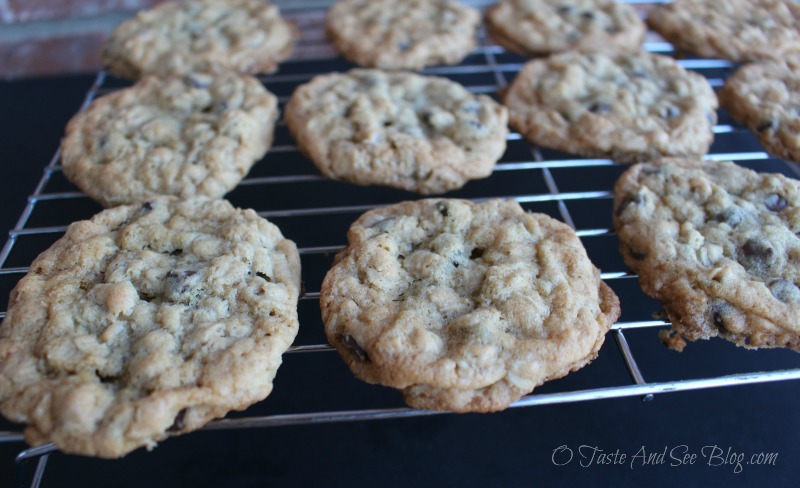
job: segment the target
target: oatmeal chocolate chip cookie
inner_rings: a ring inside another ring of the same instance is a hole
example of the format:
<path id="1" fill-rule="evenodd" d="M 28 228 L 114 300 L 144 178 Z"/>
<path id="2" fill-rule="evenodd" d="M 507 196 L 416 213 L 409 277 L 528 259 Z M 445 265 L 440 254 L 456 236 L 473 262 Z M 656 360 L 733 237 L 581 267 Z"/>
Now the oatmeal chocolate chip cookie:
<path id="1" fill-rule="evenodd" d="M 792 56 L 780 61 L 765 61 L 746 65 L 729 77 L 719 94 L 721 105 L 730 113 L 733 118 L 743 123 L 756 133 L 767 151 L 782 158 L 800 162 L 800 120 L 797 116 L 800 112 L 800 57 Z"/>
<path id="2" fill-rule="evenodd" d="M 294 44 L 294 31 L 291 25 L 282 19 L 277 7 L 261 0 L 199 0 L 187 2 L 168 2 L 141 12 L 135 17 L 119 25 L 107 40 L 103 53 L 103 63 L 115 75 L 135 80 L 147 74 L 160 76 L 181 75 L 200 71 L 204 72 L 232 70 L 247 74 L 268 73 L 276 70 L 278 63 L 289 57 Z"/>
<path id="3" fill-rule="evenodd" d="M 484 412 L 501 410 L 542 383 L 581 368 L 595 358 L 607 332 L 620 313 L 617 296 L 601 280 L 573 229 L 543 214 L 526 213 L 516 202 L 492 200 L 477 204 L 457 199 L 422 199 L 366 212 L 351 227 L 348 234 L 349 245 L 337 256 L 321 287 L 321 310 L 327 336 L 356 376 L 363 380 L 400 389 L 410 407 L 427 409 Z"/>
<path id="4" fill-rule="evenodd" d="M 780 59 L 789 53 L 800 51 L 800 4 L 793 0 L 677 0 L 652 8 L 646 20 L 648 25 L 672 43 L 679 50 L 707 57 L 719 57 L 739 63 L 763 59 Z"/>
<path id="5" fill-rule="evenodd" d="M 684 156 L 699 157 L 707 151 L 713 139 L 713 126 L 716 121 L 717 97 L 709 84 L 702 76 L 685 70 L 670 58 L 641 51 L 637 53 L 584 53 L 571 51 L 528 62 L 504 95 L 504 104 L 509 108 L 511 124 L 533 143 L 582 156 L 608 158 L 625 164 L 665 156 Z"/>
<path id="6" fill-rule="evenodd" d="M 349 60 L 362 66 L 386 69 L 402 69 L 419 70 L 427 66 L 439 64 L 456 64 L 471 52 L 475 45 L 476 30 L 481 21 L 479 12 L 454 0 L 412 0 L 406 1 L 384 0 L 342 0 L 331 6 L 326 19 L 326 31 L 337 50 Z"/>
<path id="7" fill-rule="evenodd" d="M 614 226 L 619 236 L 621 251 L 628 266 L 638 273 L 641 286 L 646 294 L 662 302 L 672 323 L 672 331 L 663 331 L 662 340 L 679 351 L 685 346 L 684 339 L 694 340 L 720 336 L 746 348 L 786 347 L 800 352 L 800 237 L 800 182 L 775 174 L 760 174 L 728 162 L 666 159 L 632 166 L 620 179 L 615 187 Z"/>
<path id="8" fill-rule="evenodd" d="M 256 161 L 262 158 L 272 142 L 274 125 L 278 115 L 277 100 L 257 79 L 230 72 L 211 76 L 198 74 L 168 78 L 146 77 L 132 87 L 118 91 L 95 100 L 86 111 L 78 114 L 68 124 L 62 146 L 61 159 L 65 175 L 89 196 L 107 206 L 136 202 L 159 195 L 220 197 L 235 187 Z"/>
<path id="9" fill-rule="evenodd" d="M 645 24 L 632 6 L 611 0 L 502 0 L 488 9 L 485 15 L 488 31 L 491 37 L 502 46 L 516 53 L 533 56 L 574 49 L 589 50 L 635 50 L 641 47 L 646 31 Z"/>
<path id="10" fill-rule="evenodd" d="M 210 420 L 264 399 L 269 394 L 284 351 L 290 346 L 298 330 L 297 303 L 300 286 L 300 260 L 294 243 L 283 238 L 278 228 L 249 210 L 234 209 L 227 201 L 198 198 L 183 201 L 164 197 L 136 205 L 115 207 L 69 227 L 65 235 L 32 263 L 29 271 L 12 292 L 8 312 L 0 328 L 0 410 L 9 420 L 27 424 L 25 437 L 34 446 L 49 441 L 65 452 L 104 457 L 119 457 L 139 447 L 153 448 L 159 440 L 200 428 Z"/>
<path id="11" fill-rule="evenodd" d="M 426 194 L 442 193 L 462 187 L 468 180 L 488 177 L 505 150 L 507 131 L 507 110 L 487 96 L 472 94 L 462 86 L 445 78 L 423 76 L 419 74 L 358 69 L 345 73 L 336 73 L 319 76 L 296 89 L 285 111 L 286 121 L 300 148 L 316 165 L 323 175 L 361 185 L 383 185 Z"/>

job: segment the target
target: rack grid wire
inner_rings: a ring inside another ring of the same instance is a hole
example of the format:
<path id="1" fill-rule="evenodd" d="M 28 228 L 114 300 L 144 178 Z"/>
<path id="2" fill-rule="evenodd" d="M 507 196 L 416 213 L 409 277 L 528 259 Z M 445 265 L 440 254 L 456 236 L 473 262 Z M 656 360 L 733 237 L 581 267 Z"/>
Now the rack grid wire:
<path id="1" fill-rule="evenodd" d="M 647 340 L 658 342 L 656 329 L 670 324 L 651 315 L 657 307 L 638 306 L 648 301 L 616 250 L 616 238 L 610 226 L 613 181 L 626 167 L 608 160 L 580 158 L 531 145 L 514 132 L 508 135 L 508 149 L 490 178 L 471 183 L 448 196 L 478 201 L 496 197 L 514 199 L 528 210 L 548 213 L 574 228 L 602 273 L 602 277 L 622 298 L 623 317 L 610 331 L 631 381 L 626 384 L 603 384 L 602 378 L 591 378 L 591 387 L 541 393 L 538 389 L 510 406 L 515 408 L 623 397 L 638 397 L 650 401 L 654 394 L 757 383 L 800 379 L 800 368 L 739 371 L 648 382 L 625 333 L 651 329 Z M 278 122 L 274 146 L 227 198 L 236 206 L 252 208 L 281 227 L 285 235 L 298 243 L 306 288 L 319 284 L 334 254 L 343 247 L 348 224 L 364 211 L 419 196 L 386 188 L 355 187 L 323 178 L 299 151 L 282 122 Z M 27 263 L 61 236 L 69 223 L 92 216 L 100 208 L 64 179 L 56 150 L 0 253 L 0 292 L 6 294 L 27 271 Z M 277 93 L 282 109 L 294 87 L 328 71 L 344 71 L 355 66 L 339 58 L 324 38 L 325 1 L 284 8 L 285 16 L 297 24 L 302 35 L 293 58 L 283 64 L 277 74 L 258 77 L 273 93 Z M 496 96 L 521 68 L 526 59 L 505 51 L 480 31 L 476 50 L 459 65 L 428 68 L 422 73 L 448 77 L 465 85 L 470 91 Z M 203 430 L 238 429 L 370 420 L 442 414 L 438 412 L 384 406 L 377 408 L 318 410 L 261 415 L 248 411 L 209 423 Z M 750 132 L 720 112 L 719 123 L 714 128 L 716 140 L 707 157 L 716 160 L 731 160 L 760 171 L 781 172 L 793 177 L 800 176 L 797 166 L 768 156 Z M 311 288 L 301 298 L 301 333 L 286 355 L 328 354 L 333 349 L 325 343 L 318 306 L 319 292 Z M 724 60 L 680 58 L 680 65 L 703 74 L 716 89 L 736 66 Z M 23 449 L 16 458 L 20 466 L 37 459 L 30 486 L 40 485 L 53 444 Z M 84 110 L 95 98 L 129 84 L 99 72 L 80 109 Z M 649 32 L 645 45 L 646 50 L 674 56 L 671 45 Z M 23 443 L 23 435 L 16 431 L 0 431 L 0 442 Z M 655 2 L 629 1 L 645 11 Z M 319 232 L 300 231 L 318 227 Z M 626 312 L 633 303 L 634 313 Z"/>

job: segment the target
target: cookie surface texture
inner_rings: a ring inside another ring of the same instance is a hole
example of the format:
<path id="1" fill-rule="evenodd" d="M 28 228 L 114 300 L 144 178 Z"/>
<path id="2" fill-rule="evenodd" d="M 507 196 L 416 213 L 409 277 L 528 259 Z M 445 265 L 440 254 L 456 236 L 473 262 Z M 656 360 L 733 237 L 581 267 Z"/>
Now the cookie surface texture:
<path id="1" fill-rule="evenodd" d="M 673 44 L 679 50 L 706 57 L 723 58 L 739 63 L 767 59 L 782 59 L 786 54 L 800 52 L 800 4 L 791 0 L 677 0 L 657 6 L 651 10 L 646 20 L 648 25 Z"/>
<path id="2" fill-rule="evenodd" d="M 61 157 L 65 175 L 83 191 L 106 207 L 139 201 L 161 195 L 172 195 L 185 198 L 195 196 L 220 197 L 235 187 L 255 163 L 263 157 L 272 142 L 275 122 L 278 116 L 277 100 L 256 78 L 229 73 L 214 76 L 199 74 L 164 79 L 146 77 L 133 86 L 96 99 L 85 111 L 76 115 L 67 126 Z"/>
<path id="3" fill-rule="evenodd" d="M 639 280 L 644 293 L 662 302 L 672 324 L 672 330 L 662 332 L 662 341 L 680 351 L 685 345 L 684 339 L 695 340 L 719 336 L 745 347 L 785 347 L 800 351 L 800 269 L 797 265 L 800 250 L 800 182 L 775 174 L 760 174 L 728 162 L 665 159 L 657 163 L 645 163 L 631 167 L 619 180 L 615 188 L 615 225 L 626 264 L 639 274 Z"/>
<path id="4" fill-rule="evenodd" d="M 744 124 L 757 134 L 760 141 L 767 151 L 782 158 L 796 162 L 800 161 L 800 119 L 796 116 L 800 111 L 800 57 L 793 56 L 781 61 L 767 61 L 748 64 L 742 67 L 726 80 L 725 85 L 719 94 L 721 105 L 737 120 Z"/>
<path id="5" fill-rule="evenodd" d="M 106 42 L 103 52 L 103 63 L 114 75 L 135 80 L 147 74 L 160 76 L 181 75 L 197 72 L 215 72 L 231 70 L 246 74 L 269 73 L 277 70 L 277 64 L 290 56 L 294 43 L 294 28 L 281 17 L 277 7 L 261 0 L 201 0 L 188 2 L 167 2 L 149 10 L 142 11 L 116 28 Z"/>
<path id="6" fill-rule="evenodd" d="M 442 64 L 457 64 L 475 48 L 476 30 L 480 22 L 479 12 L 454 0 L 341 0 L 332 6 L 326 18 L 326 34 L 339 52 L 351 61 L 361 66 L 385 69 L 419 70 L 426 66 Z"/>
<path id="7" fill-rule="evenodd" d="M 711 86 L 702 76 L 685 70 L 669 57 L 646 53 L 582 53 L 570 51 L 527 63 L 504 95 L 504 104 L 510 109 L 510 122 L 525 138 L 538 145 L 588 157 L 609 158 L 622 163 L 629 163 L 657 158 L 661 156 L 703 156 L 713 140 L 713 127 L 716 122 L 717 98 Z"/>
<path id="8" fill-rule="evenodd" d="M 519 54 L 532 56 L 559 52 L 571 49 L 592 50 L 633 50 L 641 48 L 646 31 L 645 24 L 631 5 L 610 0 L 572 0 L 568 2 L 561 0 L 502 0 L 486 10 L 485 16 L 488 32 L 495 41 L 506 48 Z"/>
<path id="9" fill-rule="evenodd" d="M 297 305 L 300 283 L 300 260 L 294 243 L 283 238 L 278 228 L 249 210 L 237 210 L 224 200 L 160 198 L 137 205 L 115 207 L 68 227 L 66 234 L 32 263 L 30 270 L 12 292 L 8 312 L 0 328 L 0 411 L 11 421 L 27 424 L 26 439 L 33 445 L 51 442 L 65 452 L 104 457 L 119 457 L 141 446 L 151 448 L 166 437 L 198 429 L 211 420 L 264 399 L 272 391 L 272 382 L 284 353 L 298 332 Z"/>
<path id="10" fill-rule="evenodd" d="M 300 148 L 315 164 L 322 174 L 330 178 L 362 185 L 383 185 L 425 194 L 436 194 L 460 188 L 469 180 L 488 177 L 505 150 L 507 131 L 507 110 L 487 96 L 472 94 L 464 87 L 445 78 L 406 73 L 358 69 L 345 73 L 336 73 L 319 76 L 296 89 L 285 111 L 286 121 Z"/>
<path id="11" fill-rule="evenodd" d="M 546 381 L 578 369 L 595 358 L 607 332 L 619 314 L 619 299 L 601 280 L 573 229 L 543 214 L 526 213 L 516 202 L 493 200 L 477 204 L 457 199 L 423 199 L 366 212 L 350 227 L 347 247 L 339 254 L 323 282 L 321 294 L 322 317 L 329 342 L 334 345 L 355 375 L 363 380 L 400 389 L 410 406 L 424 409 L 485 412 L 501 410 Z"/>

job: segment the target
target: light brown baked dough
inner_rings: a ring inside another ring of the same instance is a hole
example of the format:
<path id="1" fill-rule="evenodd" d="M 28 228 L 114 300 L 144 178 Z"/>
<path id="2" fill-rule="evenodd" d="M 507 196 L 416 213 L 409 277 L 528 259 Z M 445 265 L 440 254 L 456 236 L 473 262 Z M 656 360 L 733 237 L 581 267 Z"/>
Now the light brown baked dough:
<path id="1" fill-rule="evenodd" d="M 644 292 L 662 303 L 672 324 L 671 331 L 663 331 L 662 338 L 672 348 L 682 351 L 686 340 L 706 339 L 719 336 L 747 348 L 784 347 L 800 351 L 800 237 L 800 182 L 778 174 L 757 173 L 729 162 L 676 159 L 665 159 L 660 161 L 635 165 L 620 177 L 614 192 L 614 224 L 626 264 L 637 273 Z"/>
<path id="2" fill-rule="evenodd" d="M 485 412 L 503 409 L 544 382 L 581 368 L 595 358 L 608 330 L 619 315 L 619 300 L 600 279 L 598 270 L 591 264 L 581 243 L 571 228 L 543 214 L 526 213 L 516 202 L 495 200 L 478 203 L 453 199 L 426 199 L 406 202 L 366 212 L 348 230 L 348 245 L 336 258 L 322 285 L 320 300 L 326 335 L 356 376 L 365 381 L 400 389 L 410 406 L 423 409 Z"/>
<path id="3" fill-rule="evenodd" d="M 236 186 L 256 162 L 261 159 L 271 145 L 278 112 L 277 99 L 256 78 L 229 72 L 215 75 L 197 74 L 167 78 L 147 77 L 132 86 L 98 98 L 83 112 L 78 113 L 68 124 L 61 149 L 61 160 L 65 176 L 87 194 L 107 207 L 125 203 L 131 203 L 161 195 L 172 195 L 185 198 L 196 196 L 221 197 Z"/>
<path id="4" fill-rule="evenodd" d="M 281 17 L 277 7 L 263 0 L 195 0 L 180 2 L 167 2 L 150 9 L 139 12 L 135 17 L 120 24 L 112 33 L 104 46 L 103 63 L 115 75 L 134 80 L 148 74 L 160 76 L 181 75 L 197 72 L 218 72 L 231 70 L 247 74 L 270 73 L 277 70 L 278 63 L 289 57 L 294 45 L 294 28 Z"/>
<path id="5" fill-rule="evenodd" d="M 770 153 L 791 161 L 800 162 L 800 74 L 800 56 L 790 56 L 783 60 L 751 63 L 743 66 L 727 79 L 723 88 L 719 93 L 720 102 L 733 118 L 741 122 L 757 134 L 761 143 Z"/>
<path id="6" fill-rule="evenodd" d="M 572 49 L 591 50 L 637 50 L 641 48 L 646 32 L 646 26 L 633 7 L 625 3 L 611 0 L 502 0 L 487 9 L 485 16 L 488 32 L 494 40 L 507 49 L 519 54 L 532 56 L 555 53 Z"/>
<path id="7" fill-rule="evenodd" d="M 438 194 L 460 188 L 470 180 L 488 177 L 506 148 L 507 126 L 507 110 L 487 96 L 473 94 L 459 84 L 444 78 L 403 72 L 357 69 L 344 73 L 335 73 L 318 76 L 295 90 L 285 110 L 285 119 L 300 148 L 326 177 L 363 185 L 383 185 L 426 194 Z"/>
<path id="8" fill-rule="evenodd" d="M 35 446 L 50 441 L 64 452 L 103 457 L 119 457 L 139 447 L 153 448 L 159 440 L 200 428 L 210 420 L 264 399 L 270 392 L 283 352 L 290 346 L 298 330 L 297 303 L 300 287 L 300 263 L 296 245 L 282 236 L 279 229 L 250 210 L 238 210 L 225 200 L 160 198 L 137 205 L 115 207 L 69 226 L 65 235 L 33 262 L 29 272 L 12 291 L 8 312 L 0 327 L 0 411 L 12 422 L 26 423 L 25 439 Z"/>
<path id="9" fill-rule="evenodd" d="M 724 58 L 739 63 L 768 59 L 781 59 L 790 53 L 800 53 L 800 4 L 793 0 L 674 0 L 674 1 L 653 7 L 646 20 L 648 25 L 673 44 L 678 50 L 706 57 Z"/>
<path id="10" fill-rule="evenodd" d="M 420 70 L 426 66 L 441 64 L 457 64 L 475 48 L 476 31 L 480 23 L 480 13 L 476 10 L 466 6 L 455 0 L 340 0 L 331 7 L 326 18 L 326 33 L 337 50 L 348 59 L 361 66 L 385 69 Z"/>
<path id="11" fill-rule="evenodd" d="M 713 140 L 713 127 L 716 122 L 717 97 L 707 80 L 699 74 L 687 71 L 671 58 L 645 52 L 588 52 L 568 51 L 547 58 L 534 60 L 526 64 L 506 92 L 503 103 L 509 108 L 511 124 L 527 139 L 538 145 L 588 157 L 609 158 L 622 163 L 644 161 L 664 156 L 686 156 L 699 157 L 706 153 Z"/>

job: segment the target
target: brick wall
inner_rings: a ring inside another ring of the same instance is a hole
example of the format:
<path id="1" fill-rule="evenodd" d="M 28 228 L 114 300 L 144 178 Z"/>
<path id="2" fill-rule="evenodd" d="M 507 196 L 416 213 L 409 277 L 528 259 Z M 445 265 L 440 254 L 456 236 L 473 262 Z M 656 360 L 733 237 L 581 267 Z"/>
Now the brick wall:
<path id="1" fill-rule="evenodd" d="M 95 16 L 114 11 L 133 11 L 152 6 L 164 0 L 0 0 L 0 20 L 3 24 L 37 21 L 41 21 L 79 17 Z"/>
<path id="2" fill-rule="evenodd" d="M 141 9 L 153 6 L 165 0 L 0 0 L 0 74 L 5 79 L 14 78 L 96 71 L 100 65 L 100 52 L 104 39 L 117 24 Z"/>

